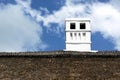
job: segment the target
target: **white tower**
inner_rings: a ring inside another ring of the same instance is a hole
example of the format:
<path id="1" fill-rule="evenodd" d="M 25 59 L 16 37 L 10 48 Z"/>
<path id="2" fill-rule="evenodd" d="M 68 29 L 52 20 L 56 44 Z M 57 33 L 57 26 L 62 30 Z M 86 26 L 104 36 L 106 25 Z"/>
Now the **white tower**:
<path id="1" fill-rule="evenodd" d="M 90 19 L 86 19 L 74 18 L 67 18 L 66 21 L 66 51 L 81 51 L 90 52 L 91 50 L 91 30 L 90 23 Z"/>

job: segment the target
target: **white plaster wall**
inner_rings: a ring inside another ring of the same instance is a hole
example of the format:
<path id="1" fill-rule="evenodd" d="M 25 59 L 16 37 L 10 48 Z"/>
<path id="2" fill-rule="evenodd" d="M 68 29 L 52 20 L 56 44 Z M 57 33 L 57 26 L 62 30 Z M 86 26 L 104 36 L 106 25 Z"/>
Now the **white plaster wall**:
<path id="1" fill-rule="evenodd" d="M 78 32 L 68 31 L 70 32 L 66 32 L 66 42 L 70 42 L 68 43 L 72 42 L 70 43 L 77 43 L 75 42 L 80 43 L 86 43 L 84 42 L 88 43 L 91 42 L 91 32 Z M 86 33 L 86 36 L 83 36 L 83 33 Z M 72 32 L 72 38 L 70 35 Z M 76 33 L 76 36 L 73 34 Z M 80 35 L 79 36 L 79 34 L 80 34 Z"/>
<path id="2" fill-rule="evenodd" d="M 66 50 L 71 51 L 89 51 L 87 52 L 91 51 L 91 45 L 89 44 L 66 44 Z"/>

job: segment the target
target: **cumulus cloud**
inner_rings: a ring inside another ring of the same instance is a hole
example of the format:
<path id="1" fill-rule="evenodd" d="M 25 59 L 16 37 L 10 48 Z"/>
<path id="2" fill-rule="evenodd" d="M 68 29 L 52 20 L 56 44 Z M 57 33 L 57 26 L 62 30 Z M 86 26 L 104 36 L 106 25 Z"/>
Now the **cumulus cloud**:
<path id="1" fill-rule="evenodd" d="M 120 50 L 120 30 L 119 32 L 120 25 L 119 20 L 120 22 L 120 13 L 119 6 L 118 6 L 120 2 L 119 0 L 114 1 L 112 0 L 111 1 L 106 3 L 102 3 L 96 0 L 97 1 L 93 0 L 92 0 L 90 5 L 89 2 L 84 0 L 83 0 L 67 0 L 65 6 L 61 7 L 61 9 L 57 11 L 56 11 L 52 14 L 48 15 L 43 18 L 44 24 L 44 25 L 49 26 L 51 26 L 48 24 L 52 23 L 56 23 L 59 24 L 59 28 L 63 27 L 64 26 L 63 23 L 65 18 L 70 17 L 81 17 L 79 18 L 89 17 L 91 19 L 92 23 L 92 25 L 91 23 L 93 33 L 96 32 L 101 32 L 99 33 L 103 34 L 104 38 L 109 39 L 112 41 L 115 46 L 115 50 L 116 49 Z M 82 3 L 79 1 L 83 1 Z"/>
<path id="2" fill-rule="evenodd" d="M 112 41 L 115 46 L 115 50 L 116 49 L 120 50 L 120 43 L 119 45 L 120 38 L 120 34 L 119 30 L 120 26 L 119 20 L 120 22 L 120 14 L 119 10 L 118 10 L 113 6 L 109 4 L 97 3 L 93 5 L 91 9 L 92 9 L 92 13 L 88 16 L 92 19 L 92 28 L 94 32 L 101 32 L 102 35 L 103 33 L 104 38 L 109 39 Z"/>
<path id="3" fill-rule="evenodd" d="M 120 5 L 120 0 L 110 0 L 110 2 L 109 2 L 111 5 L 119 10 L 120 10 L 120 6 L 119 3 Z"/>
<path id="4" fill-rule="evenodd" d="M 1 4 L 3 5 L 0 4 L 0 51 L 3 52 L 12 52 L 17 51 L 15 52 L 24 51 L 36 51 L 41 49 L 45 49 L 47 45 L 45 45 L 42 41 L 40 37 L 41 37 L 42 33 L 42 29 L 39 24 L 32 20 L 29 16 L 30 15 L 25 15 L 25 14 L 23 9 L 24 8 L 17 4 L 17 5 L 8 4 L 6 5 Z"/>
<path id="5" fill-rule="evenodd" d="M 31 5 L 31 0 L 14 0 L 18 3 L 17 4 L 21 6 L 25 12 L 31 15 L 31 17 L 35 18 L 37 15 L 38 13 L 40 16 L 41 13 L 39 11 L 32 9 L 30 5 Z"/>
<path id="6" fill-rule="evenodd" d="M 119 7 L 120 1 L 118 0 L 109 0 L 109 1 L 105 3 L 103 2 L 99 2 L 99 0 L 66 0 L 66 1 L 65 5 L 60 8 L 59 10 L 55 11 L 54 10 L 52 14 L 47 14 L 43 16 L 41 14 L 41 10 L 34 10 L 29 6 L 31 5 L 29 5 L 26 6 L 21 3 L 23 2 L 19 3 L 25 7 L 27 12 L 28 12 L 32 17 L 34 13 L 34 18 L 35 18 L 37 22 L 43 22 L 44 26 L 48 27 L 49 29 L 52 28 L 52 23 L 58 24 L 58 26 L 56 26 L 56 30 L 60 29 L 64 29 L 64 22 L 65 18 L 72 17 L 77 17 L 84 18 L 86 17 L 91 19 L 92 32 L 95 33 L 95 32 L 99 32 L 105 37 L 103 38 L 110 39 L 112 41 L 115 46 L 115 50 L 116 49 L 120 50 L 120 30 L 119 32 L 120 25 L 119 20 L 120 22 L 120 11 Z M 46 11 L 48 12 L 47 8 Z"/>

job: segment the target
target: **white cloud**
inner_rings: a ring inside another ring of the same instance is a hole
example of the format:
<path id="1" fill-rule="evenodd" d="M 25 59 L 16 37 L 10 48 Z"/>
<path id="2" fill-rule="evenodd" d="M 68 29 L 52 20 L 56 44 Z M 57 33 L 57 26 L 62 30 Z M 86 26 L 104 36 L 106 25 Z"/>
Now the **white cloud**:
<path id="1" fill-rule="evenodd" d="M 42 34 L 42 29 L 39 24 L 38 24 L 34 21 L 28 16 L 24 14 L 23 8 L 19 5 L 13 5 L 9 4 L 7 5 L 1 5 L 0 8 L 0 51 L 2 52 L 6 51 L 4 52 L 12 52 L 17 51 L 15 52 L 24 51 L 35 51 L 39 49 L 37 48 L 42 49 L 44 49 L 48 46 L 44 44 L 43 44 L 42 40 L 40 38 Z M 38 46 L 39 44 L 39 48 Z"/>
<path id="2" fill-rule="evenodd" d="M 64 19 L 67 17 L 87 17 L 91 18 L 92 22 L 92 28 L 93 32 L 101 32 L 102 35 L 103 33 L 104 38 L 111 39 L 111 41 L 113 41 L 114 46 L 115 44 L 115 49 L 116 49 L 120 50 L 120 43 L 119 45 L 120 39 L 120 30 L 119 32 L 120 25 L 119 20 L 120 22 L 120 13 L 118 9 L 116 8 L 114 8 L 116 7 L 110 4 L 112 3 L 101 3 L 97 1 L 95 3 L 89 4 L 88 3 L 84 4 L 78 3 L 74 3 L 74 0 L 67 0 L 66 5 L 61 8 L 60 10 L 56 11 L 52 14 L 51 15 L 47 15 L 47 17 L 44 17 L 43 21 L 46 26 L 51 23 L 58 23 L 60 28 L 62 26 L 63 26 Z"/>
<path id="3" fill-rule="evenodd" d="M 64 29 L 64 22 L 65 18 L 72 17 L 81 17 L 79 18 L 85 17 L 89 17 L 92 21 L 92 31 L 95 32 L 101 32 L 99 33 L 103 34 L 104 38 L 108 39 L 112 39 L 111 40 L 115 46 L 115 50 L 116 49 L 120 50 L 120 30 L 119 32 L 120 25 L 119 20 L 120 22 L 120 11 L 119 7 L 120 1 L 118 0 L 110 0 L 110 1 L 106 3 L 102 3 L 98 1 L 100 0 L 90 0 L 92 1 L 88 0 L 66 0 L 66 4 L 63 6 L 62 6 L 60 10 L 52 12 L 54 13 L 52 14 L 46 14 L 45 16 L 41 16 L 41 11 L 36 11 L 32 10 L 30 7 L 26 7 L 29 12 L 27 13 L 29 13 L 33 12 L 37 22 L 39 22 L 43 21 L 44 25 L 45 26 L 49 28 L 49 30 L 52 26 L 49 24 L 54 23 L 58 24 L 58 26 L 56 26 L 56 30 L 60 29 Z M 36 12 L 36 14 L 34 13 Z"/>
<path id="4" fill-rule="evenodd" d="M 37 14 L 40 14 L 40 12 L 36 10 L 32 9 L 30 5 L 31 5 L 31 0 L 16 0 L 17 4 L 21 6 L 25 12 L 29 14 L 34 18 L 35 18 Z"/>
<path id="5" fill-rule="evenodd" d="M 120 22 L 120 14 L 119 10 L 115 8 L 111 5 L 109 4 L 98 3 L 96 4 L 95 4 L 91 7 L 92 11 L 92 12 L 89 16 L 91 17 L 92 21 L 92 27 L 94 32 L 98 31 L 102 33 L 100 34 L 103 34 L 104 38 L 112 39 L 111 40 L 114 45 L 115 45 L 115 49 L 116 49 L 120 50 L 120 43 L 119 45 L 120 39 L 120 30 L 119 32 L 120 25 L 119 20 Z"/>
<path id="6" fill-rule="evenodd" d="M 119 3 L 120 5 L 120 0 L 110 0 L 110 3 L 111 5 L 119 10 L 120 10 L 120 6 Z"/>

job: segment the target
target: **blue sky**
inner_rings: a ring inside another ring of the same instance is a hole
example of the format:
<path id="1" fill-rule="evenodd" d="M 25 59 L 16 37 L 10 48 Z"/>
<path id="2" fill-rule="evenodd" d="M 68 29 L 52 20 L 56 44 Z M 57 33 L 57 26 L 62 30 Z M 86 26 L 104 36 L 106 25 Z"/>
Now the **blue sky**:
<path id="1" fill-rule="evenodd" d="M 65 49 L 65 26 L 64 22 L 65 18 L 73 17 L 86 18 L 90 18 L 91 20 L 92 34 L 92 49 L 95 50 L 120 50 L 120 42 L 119 44 L 120 38 L 120 30 L 119 32 L 120 25 L 119 20 L 120 22 L 120 12 L 119 5 L 120 1 L 118 0 L 0 0 L 0 47 L 0 51 L 5 52 L 10 51 L 8 52 L 31 51 L 44 51 L 61 50 Z"/>

